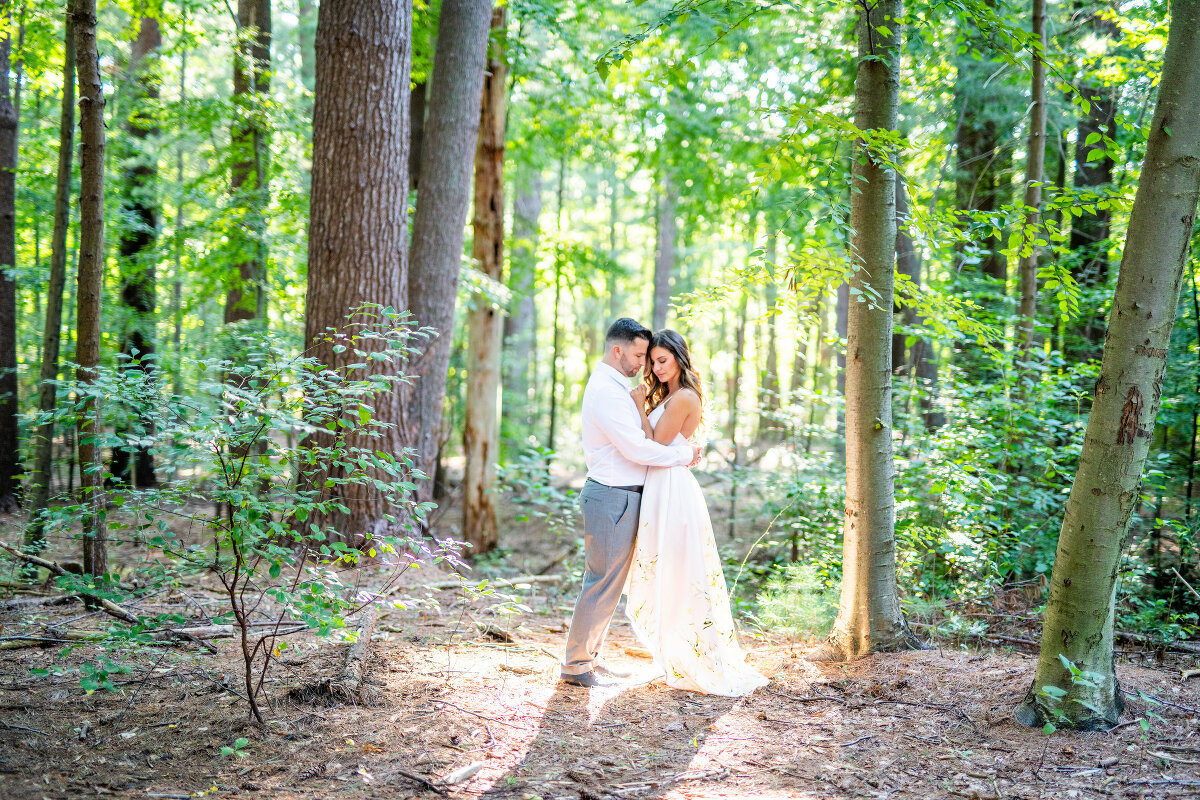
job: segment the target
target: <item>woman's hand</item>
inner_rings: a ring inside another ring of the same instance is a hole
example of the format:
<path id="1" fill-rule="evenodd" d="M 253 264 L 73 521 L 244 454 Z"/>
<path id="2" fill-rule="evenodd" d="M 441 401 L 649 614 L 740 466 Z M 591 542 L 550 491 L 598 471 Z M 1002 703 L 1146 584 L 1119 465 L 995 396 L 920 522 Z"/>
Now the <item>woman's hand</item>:
<path id="1" fill-rule="evenodd" d="M 645 383 L 640 383 L 631 390 L 630 394 L 639 410 L 643 410 L 644 409 L 647 396 L 647 387 Z"/>

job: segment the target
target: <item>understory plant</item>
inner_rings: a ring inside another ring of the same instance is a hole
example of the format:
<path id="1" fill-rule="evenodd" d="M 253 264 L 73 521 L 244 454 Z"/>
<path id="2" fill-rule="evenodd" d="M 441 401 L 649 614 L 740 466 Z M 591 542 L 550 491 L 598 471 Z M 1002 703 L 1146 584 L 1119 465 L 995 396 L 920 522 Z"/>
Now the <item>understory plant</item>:
<path id="1" fill-rule="evenodd" d="M 189 574 L 212 573 L 222 590 L 224 608 L 210 623 L 231 625 L 241 656 L 243 698 L 253 719 L 263 723 L 262 690 L 274 659 L 288 647 L 287 636 L 306 630 L 324 637 L 344 628 L 353 613 L 380 600 L 380 593 L 361 589 L 362 569 L 375 566 L 384 572 L 387 587 L 405 570 L 445 559 L 457 561 L 457 544 L 421 536 L 418 528 L 433 504 L 416 502 L 416 482 L 426 477 L 415 466 L 412 449 L 392 453 L 372 446 L 381 432 L 394 424 L 375 418 L 376 398 L 399 390 L 410 380 L 403 369 L 430 330 L 417 328 L 408 314 L 377 306 L 357 308 L 341 329 L 326 332 L 322 343 L 360 355 L 356 362 L 334 370 L 305 355 L 294 355 L 262 329 L 247 327 L 228 333 L 221 356 L 197 361 L 198 383 L 187 397 L 165 395 L 154 380 L 132 381 L 118 370 L 104 371 L 92 387 L 74 387 L 77 395 L 90 390 L 102 407 L 120 407 L 148 422 L 135 445 L 173 454 L 176 478 L 140 492 L 114 485 L 109 491 L 109 526 L 146 549 L 139 575 L 144 587 L 170 587 Z M 383 500 L 384 523 L 372 537 L 348 536 L 329 522 L 350 515 L 346 497 L 370 493 Z M 63 590 L 100 594 L 118 603 L 129 596 L 116 576 L 63 576 L 58 581 Z M 184 618 L 138 616 L 138 622 L 114 626 L 114 635 L 148 638 L 162 626 L 179 628 Z M 80 504 L 53 504 L 41 520 L 47 530 L 65 531 L 88 509 Z M 183 523 L 203 536 L 181 536 L 171 522 Z M 79 402 L 57 412 L 67 418 L 83 406 Z M 129 441 L 112 439 L 112 447 L 132 447 Z"/>

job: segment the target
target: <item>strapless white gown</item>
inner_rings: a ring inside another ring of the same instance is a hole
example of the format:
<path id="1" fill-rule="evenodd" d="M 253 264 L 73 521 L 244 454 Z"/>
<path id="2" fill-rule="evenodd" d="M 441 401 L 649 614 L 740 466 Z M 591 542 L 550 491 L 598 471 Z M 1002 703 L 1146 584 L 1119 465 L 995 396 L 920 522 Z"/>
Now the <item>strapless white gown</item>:
<path id="1" fill-rule="evenodd" d="M 743 696 L 768 683 L 768 679 L 748 665 L 736 637 L 722 566 L 703 493 L 691 470 L 685 467 L 651 468 L 648 472 L 641 503 L 639 528 L 627 592 L 627 611 L 636 634 L 653 656 L 669 687 L 724 696 Z M 651 423 L 656 425 L 665 407 L 661 405 L 650 415 Z M 680 434 L 674 443 L 687 443 Z"/>

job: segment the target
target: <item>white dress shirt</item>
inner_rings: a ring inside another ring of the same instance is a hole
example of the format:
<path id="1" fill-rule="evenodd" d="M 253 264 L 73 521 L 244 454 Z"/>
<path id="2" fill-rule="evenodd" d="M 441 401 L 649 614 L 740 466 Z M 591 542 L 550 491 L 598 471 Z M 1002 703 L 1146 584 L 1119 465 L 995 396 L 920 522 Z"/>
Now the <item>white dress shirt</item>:
<path id="1" fill-rule="evenodd" d="M 630 392 L 629 380 L 616 369 L 601 362 L 590 377 L 583 396 L 582 413 L 582 438 L 588 478 L 609 486 L 640 486 L 644 484 L 648 466 L 686 466 L 692 461 L 694 453 L 691 444 L 662 445 L 647 437 L 641 426 L 640 416 Z"/>

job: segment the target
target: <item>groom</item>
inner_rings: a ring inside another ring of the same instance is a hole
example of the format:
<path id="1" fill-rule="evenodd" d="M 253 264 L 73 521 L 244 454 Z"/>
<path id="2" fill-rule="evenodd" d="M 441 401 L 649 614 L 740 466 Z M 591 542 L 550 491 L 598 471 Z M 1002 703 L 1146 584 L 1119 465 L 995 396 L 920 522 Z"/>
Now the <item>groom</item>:
<path id="1" fill-rule="evenodd" d="M 642 492 L 647 466 L 692 466 L 699 458 L 700 448 L 689 445 L 661 445 L 644 435 L 639 414 L 630 392 L 630 381 L 644 366 L 652 332 L 630 318 L 620 318 L 606 332 L 605 355 L 589 379 L 583 396 L 582 417 L 583 448 L 589 475 L 579 496 L 584 520 L 586 563 L 583 585 L 571 622 L 561 676 L 564 683 L 587 687 L 610 685 L 613 679 L 629 675 L 605 665 L 598 655 L 626 581 L 634 550 Z"/>

